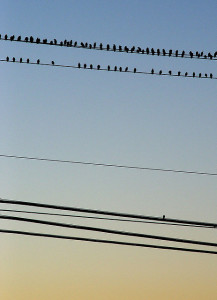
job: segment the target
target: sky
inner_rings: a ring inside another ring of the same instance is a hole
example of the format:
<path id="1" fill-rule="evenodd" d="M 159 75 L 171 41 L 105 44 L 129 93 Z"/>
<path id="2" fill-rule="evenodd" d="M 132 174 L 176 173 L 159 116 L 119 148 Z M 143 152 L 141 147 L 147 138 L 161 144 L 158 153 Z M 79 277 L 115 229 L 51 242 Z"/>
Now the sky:
<path id="1" fill-rule="evenodd" d="M 43 157 L 59 159 L 128 165 L 158 168 L 217 172 L 217 95 L 216 80 L 209 80 L 94 71 L 60 68 L 1 62 L 0 76 L 1 82 L 0 105 L 0 154 Z M 104 300 L 111 299 L 164 299 L 204 299 L 215 300 L 217 292 L 217 261 L 215 256 L 203 254 L 194 254 L 153 249 L 145 249 L 57 240 L 0 234 L 0 297 L 5 300 L 46 299 Z M 28 36 L 61 40 L 66 39 L 81 42 L 124 45 L 176 50 L 216 52 L 217 1 L 143 1 L 139 0 L 101 1 L 97 0 L 63 1 L 21 1 L 2 0 L 0 14 L 1 34 Z M 205 176 L 51 163 L 0 158 L 0 197 L 10 199 L 157 216 L 213 222 L 217 219 L 217 192 L 215 176 Z M 79 49 L 52 47 L 0 41 L 1 49 L 0 60 L 7 56 L 49 63 L 53 60 L 57 64 L 71 64 L 84 63 L 127 67 L 147 71 L 154 70 L 212 73 L 216 76 L 215 61 L 195 60 L 83 50 Z M 216 231 L 212 230 L 143 224 L 113 224 L 108 221 L 95 221 L 64 218 L 64 222 L 176 237 L 216 242 Z M 1 228 L 40 232 L 47 232 L 86 237 L 113 238 L 107 235 L 59 229 L 10 221 L 0 220 Z M 120 239 L 168 246 L 168 243 L 137 239 Z M 13 207 L 1 204 L 0 209 Z"/>

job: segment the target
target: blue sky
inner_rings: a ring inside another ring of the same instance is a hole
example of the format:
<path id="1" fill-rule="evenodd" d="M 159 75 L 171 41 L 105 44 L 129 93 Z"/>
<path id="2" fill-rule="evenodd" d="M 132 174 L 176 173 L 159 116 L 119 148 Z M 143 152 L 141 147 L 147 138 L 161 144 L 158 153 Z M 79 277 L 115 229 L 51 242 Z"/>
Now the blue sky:
<path id="1" fill-rule="evenodd" d="M 132 165 L 176 169 L 216 172 L 217 142 L 217 100 L 217 88 L 215 80 L 206 80 L 113 73 L 1 63 L 0 136 L 0 153 Z M 216 51 L 217 1 L 83 1 L 1 1 L 0 21 L 2 34 L 28 36 L 60 40 L 69 39 L 86 42 L 159 48 L 211 52 Z M 39 162 L 19 161 L 0 158 L 1 171 L 0 178 L 1 193 L 0 197 L 76 206 L 146 214 L 209 221 L 217 221 L 216 198 L 217 194 L 216 177 L 162 173 L 143 171 L 96 168 L 87 166 L 51 164 Z M 216 74 L 216 62 L 122 54 L 5 42 L 1 41 L 1 59 L 7 56 L 29 58 L 32 62 L 39 58 L 44 62 L 52 62 L 70 64 L 84 63 L 105 66 L 112 65 L 136 67 L 140 70 L 167 70 L 210 73 Z M 215 239 L 214 232 L 204 232 L 196 233 L 189 230 L 181 231 L 149 226 L 150 232 L 201 238 Z M 8 245 L 14 245 L 11 238 Z M 136 229 L 143 231 L 142 227 Z"/>

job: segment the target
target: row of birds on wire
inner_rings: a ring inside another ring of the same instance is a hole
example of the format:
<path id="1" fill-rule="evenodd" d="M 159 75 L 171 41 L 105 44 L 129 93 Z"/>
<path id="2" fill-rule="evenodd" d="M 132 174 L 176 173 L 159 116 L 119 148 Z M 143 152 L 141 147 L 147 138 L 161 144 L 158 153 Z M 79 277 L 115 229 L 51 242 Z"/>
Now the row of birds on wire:
<path id="1" fill-rule="evenodd" d="M 210 52 L 206 54 L 202 51 L 196 51 L 195 53 L 191 51 L 187 52 L 183 50 L 184 51 L 174 50 L 176 51 L 171 50 L 171 49 L 167 51 L 164 49 L 161 50 L 147 47 L 146 49 L 139 47 L 132 46 L 132 47 L 118 45 L 118 46 L 114 44 L 112 45 L 107 44 L 105 47 L 102 43 L 98 44 L 95 42 L 92 44 L 85 42 L 78 43 L 77 41 L 67 40 L 61 41 L 59 42 L 55 39 L 49 41 L 47 38 L 43 39 L 38 38 L 34 38 L 33 36 L 22 38 L 21 36 L 15 37 L 15 35 L 9 36 L 6 33 L 3 37 L 0 33 L 0 40 L 11 41 L 40 44 L 70 47 L 89 49 L 109 51 L 130 53 L 139 54 L 153 55 L 162 56 L 174 57 L 204 59 L 217 60 L 217 50 L 213 53 Z"/>
<path id="2" fill-rule="evenodd" d="M 203 74 L 201 73 L 197 74 L 194 72 L 191 74 L 187 73 L 189 72 L 182 73 L 179 70 L 176 74 L 170 70 L 166 73 L 161 70 L 156 72 L 153 68 L 152 68 L 150 72 L 137 70 L 137 68 L 133 68 L 131 71 L 128 67 L 124 67 L 126 68 L 114 66 L 113 69 L 109 64 L 106 68 L 102 68 L 100 65 L 94 66 L 92 65 L 94 64 L 87 65 L 86 63 L 82 64 L 80 62 L 76 65 L 67 65 L 57 64 L 56 65 L 54 61 L 51 61 L 51 63 L 41 63 L 40 59 L 39 59 L 35 62 L 30 61 L 30 59 L 23 60 L 23 58 L 18 59 L 17 61 L 15 57 L 14 56 L 11 60 L 7 55 L 6 59 L 2 59 L 0 60 L 1 62 L 5 62 L 22 63 L 35 65 L 52 66 L 69 68 L 84 69 L 103 71 L 123 72 L 126 73 L 134 73 L 149 75 L 157 75 L 168 76 L 181 77 L 196 78 L 217 79 L 217 77 L 214 77 L 212 73 L 208 74 L 208 73 Z"/>

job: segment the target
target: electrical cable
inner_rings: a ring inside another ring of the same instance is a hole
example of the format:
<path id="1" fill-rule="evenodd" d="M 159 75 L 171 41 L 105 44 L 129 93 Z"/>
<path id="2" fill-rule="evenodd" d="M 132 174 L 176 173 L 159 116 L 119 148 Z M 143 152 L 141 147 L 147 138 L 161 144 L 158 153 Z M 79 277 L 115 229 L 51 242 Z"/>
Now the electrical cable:
<path id="1" fill-rule="evenodd" d="M 62 223 L 55 222 L 36 219 L 24 218 L 12 216 L 4 215 L 0 215 L 0 219 L 4 219 L 9 220 L 18 221 L 37 224 L 53 226 L 68 228 L 81 230 L 92 231 L 96 232 L 112 234 L 119 235 L 134 237 L 146 238 L 150 239 L 154 239 L 173 242 L 181 243 L 185 243 L 197 245 L 209 246 L 213 247 L 217 247 L 217 243 L 199 241 L 195 240 L 182 239 L 178 238 L 173 238 L 169 237 L 161 236 L 146 234 L 116 230 L 94 227 L 78 225 Z"/>

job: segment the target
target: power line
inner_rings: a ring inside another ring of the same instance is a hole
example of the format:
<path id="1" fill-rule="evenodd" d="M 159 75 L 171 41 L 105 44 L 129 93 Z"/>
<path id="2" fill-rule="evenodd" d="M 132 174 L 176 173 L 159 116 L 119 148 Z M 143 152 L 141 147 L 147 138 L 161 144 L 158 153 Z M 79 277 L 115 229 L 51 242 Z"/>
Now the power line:
<path id="1" fill-rule="evenodd" d="M 43 237 L 60 239 L 73 240 L 91 242 L 97 243 L 112 244 L 119 245 L 132 246 L 148 248 L 162 249 L 167 250 L 171 250 L 188 252 L 210 254 L 217 254 L 217 252 L 215 251 L 196 249 L 187 248 L 175 247 L 166 246 L 154 245 L 137 243 L 125 242 L 110 240 L 87 238 L 76 237 L 70 236 L 56 235 L 52 234 L 38 233 L 21 231 L 13 230 L 6 230 L 0 229 L 0 233 L 4 233 L 21 235 L 32 236 Z"/>
<path id="2" fill-rule="evenodd" d="M 151 171 L 156 171 L 167 172 L 178 173 L 189 174 L 200 175 L 217 176 L 217 173 L 204 172 L 196 171 L 179 170 L 173 169 L 156 168 L 146 167 L 133 166 L 116 164 L 104 163 L 99 163 L 83 161 L 63 160 L 58 159 L 44 158 L 38 157 L 22 156 L 14 155 L 0 154 L 0 157 L 7 158 L 21 159 L 28 160 L 43 161 L 50 162 L 63 163 L 74 164 L 87 165 L 103 167 L 110 167 L 128 169 L 142 170 Z"/>
<path id="3" fill-rule="evenodd" d="M 186 224 L 204 226 L 211 228 L 217 228 L 217 224 L 215 223 L 196 221 L 182 220 L 178 219 L 166 218 L 165 216 L 161 217 L 146 216 L 127 213 L 112 212 L 93 209 L 88 209 L 71 207 L 56 205 L 40 203 L 31 202 L 6 199 L 0 198 L 0 203 L 2 203 L 14 205 L 19 205 L 24 206 L 37 207 L 51 209 L 64 210 L 69 211 L 73 211 L 85 213 L 104 215 L 108 215 L 118 217 L 137 219 L 148 220 L 165 222 L 169 223 Z"/>
<path id="4" fill-rule="evenodd" d="M 96 232 L 112 234 L 119 235 L 134 237 L 146 238 L 174 242 L 181 243 L 185 243 L 197 245 L 209 246 L 213 247 L 217 247 L 217 243 L 207 242 L 192 240 L 176 238 L 146 234 L 131 232 L 122 231 L 118 230 L 114 230 L 102 228 L 87 226 L 78 225 L 62 223 L 55 222 L 42 220 L 26 218 L 17 217 L 5 215 L 0 215 L 0 219 L 5 219 L 9 220 L 25 222 L 39 224 L 53 226 L 68 228 L 81 230 L 92 231 Z"/>
<path id="5" fill-rule="evenodd" d="M 0 209 L 0 211 L 5 212 L 19 213 L 30 214 L 44 215 L 51 216 L 69 217 L 78 218 L 90 219 L 101 220 L 115 221 L 126 222 L 138 223 L 151 224 L 165 225 L 174 226 L 184 226 L 191 227 L 210 228 L 214 228 L 212 227 L 203 226 L 199 225 L 181 224 L 177 224 L 160 222 L 149 221 L 139 220 L 124 219 L 116 218 L 112 218 L 98 217 L 92 216 L 74 215 L 70 214 L 50 213 L 44 212 L 28 211 L 20 210 L 4 209 Z"/>
<path id="6" fill-rule="evenodd" d="M 112 46 L 107 44 L 105 48 L 101 42 L 100 44 L 94 43 L 87 43 L 81 42 L 80 45 L 77 41 L 67 40 L 61 41 L 58 43 L 56 39 L 48 41 L 48 39 L 33 38 L 32 36 L 26 37 L 22 40 L 20 35 L 16 40 L 13 34 L 10 38 L 7 34 L 2 38 L 0 37 L 1 40 L 6 41 L 26 43 L 44 45 L 51 46 L 70 47 L 82 49 L 106 51 L 133 54 L 139 54 L 155 56 L 173 57 L 178 58 L 199 59 L 208 60 L 206 59 L 213 60 L 217 60 L 217 51 L 213 54 L 209 53 L 205 55 L 203 51 L 197 52 L 199 51 L 194 52 L 190 51 L 189 52 L 177 50 L 171 50 L 167 51 L 164 49 L 160 50 L 159 48 L 157 49 L 146 47 L 146 49 L 139 47 L 131 46 L 133 47 L 117 45 L 113 44 Z"/>
<path id="7" fill-rule="evenodd" d="M 73 65 L 69 65 L 57 64 L 53 61 L 50 63 L 42 63 L 38 58 L 37 62 L 31 62 L 28 58 L 25 62 L 21 57 L 18 61 L 13 57 L 11 61 L 8 56 L 6 59 L 1 59 L 0 62 L 16 63 L 33 65 L 48 66 L 65 68 L 82 69 L 88 70 L 103 71 L 111 72 L 128 73 L 146 75 L 168 76 L 173 77 L 195 78 L 204 79 L 217 79 L 217 77 L 214 77 L 212 73 L 208 74 L 206 72 L 203 76 L 201 72 L 197 75 L 194 71 L 190 76 L 188 72 L 183 73 L 183 75 L 179 70 L 176 74 L 171 71 L 171 70 L 164 74 L 162 70 L 155 72 L 153 68 L 150 72 L 144 71 L 139 71 L 135 68 L 132 69 L 134 70 L 129 70 L 128 67 L 122 68 L 124 67 L 119 67 L 115 66 L 113 69 L 109 64 L 106 68 L 100 68 L 102 67 L 98 64 L 95 68 L 91 63 L 89 66 L 86 64 L 81 65 L 79 62 L 77 66 Z"/>

